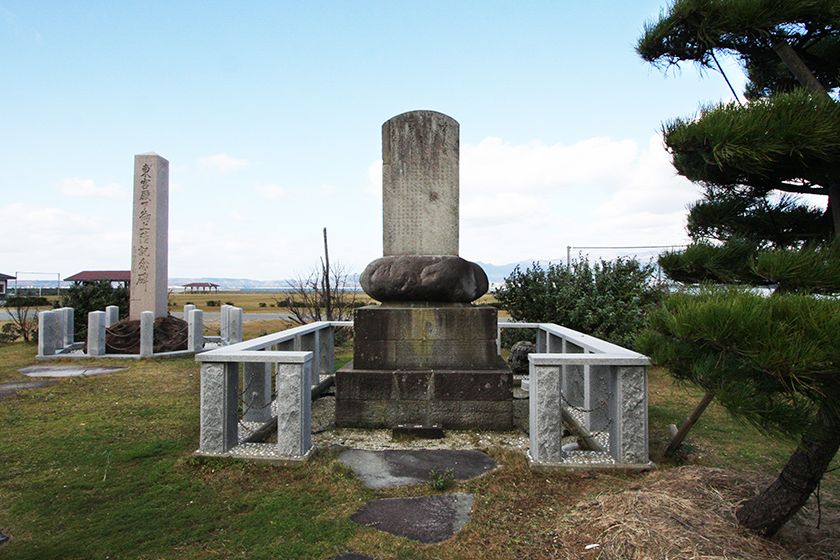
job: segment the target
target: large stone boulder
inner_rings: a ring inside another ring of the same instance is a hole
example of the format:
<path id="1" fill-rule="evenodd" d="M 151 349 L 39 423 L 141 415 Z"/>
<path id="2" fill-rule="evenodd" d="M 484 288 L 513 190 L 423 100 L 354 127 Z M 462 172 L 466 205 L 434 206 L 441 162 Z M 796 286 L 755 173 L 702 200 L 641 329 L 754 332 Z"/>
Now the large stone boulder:
<path id="1" fill-rule="evenodd" d="M 489 287 L 487 276 L 480 266 L 457 256 L 411 255 L 386 256 L 375 260 L 366 267 L 360 278 L 360 283 L 364 291 L 372 297 L 382 302 L 407 302 L 414 301 L 448 303 L 470 303 L 485 294 Z"/>

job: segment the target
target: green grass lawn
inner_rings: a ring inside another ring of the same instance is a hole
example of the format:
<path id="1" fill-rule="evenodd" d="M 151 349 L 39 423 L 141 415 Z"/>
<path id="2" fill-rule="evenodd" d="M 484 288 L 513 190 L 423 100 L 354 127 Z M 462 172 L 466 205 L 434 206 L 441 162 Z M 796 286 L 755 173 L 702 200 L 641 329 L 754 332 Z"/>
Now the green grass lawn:
<path id="1" fill-rule="evenodd" d="M 503 467 L 479 479 L 457 484 L 459 490 L 477 495 L 472 520 L 455 539 L 438 545 L 423 545 L 353 524 L 348 517 L 369 498 L 434 493 L 428 485 L 375 491 L 366 489 L 334 460 L 334 452 L 321 451 L 303 466 L 282 468 L 191 457 L 198 443 L 198 365 L 191 359 L 122 362 L 130 369 L 116 374 L 65 380 L 0 401 L 0 531 L 13 539 L 0 548 L 0 557 L 20 559 L 227 558 L 325 559 L 351 549 L 385 559 L 541 558 L 547 555 L 560 516 L 586 494 L 633 483 L 640 475 L 544 473 L 530 472 L 521 454 L 498 449 L 488 450 Z M 776 472 L 794 444 L 769 438 L 733 420 L 713 405 L 690 436 L 690 462 L 750 471 Z M 654 445 L 663 445 L 667 423 L 680 421 L 699 398 L 699 392 L 673 386 L 664 371 L 652 370 L 650 424 Z M 34 364 L 35 346 L 18 343 L 0 347 L 0 382 L 25 380 L 16 368 Z M 830 474 L 823 487 L 838 493 L 837 472 Z M 346 351 L 336 358 L 340 364 L 351 357 Z"/>

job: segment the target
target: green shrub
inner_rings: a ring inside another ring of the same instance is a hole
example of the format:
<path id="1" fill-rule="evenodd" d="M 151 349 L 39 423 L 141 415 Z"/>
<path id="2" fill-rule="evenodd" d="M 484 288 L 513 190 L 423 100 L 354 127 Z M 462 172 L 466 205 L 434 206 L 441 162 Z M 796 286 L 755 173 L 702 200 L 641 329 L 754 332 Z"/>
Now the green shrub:
<path id="1" fill-rule="evenodd" d="M 517 267 L 494 294 L 514 320 L 529 322 L 552 322 L 630 348 L 634 347 L 635 334 L 643 327 L 646 313 L 661 300 L 662 290 L 652 282 L 654 267 L 652 263 L 642 264 L 635 258 L 620 257 L 613 261 L 598 260 L 594 265 L 584 258 L 574 259 L 569 266 L 550 264 L 546 270 L 536 263 L 524 271 Z"/>
<path id="2" fill-rule="evenodd" d="M 58 307 L 72 307 L 74 311 L 74 320 L 75 338 L 84 339 L 87 335 L 88 314 L 93 311 L 104 311 L 107 306 L 114 305 L 118 306 L 120 319 L 127 318 L 129 310 L 129 289 L 123 286 L 115 287 L 108 281 L 98 281 L 72 285 L 62 297 Z"/>

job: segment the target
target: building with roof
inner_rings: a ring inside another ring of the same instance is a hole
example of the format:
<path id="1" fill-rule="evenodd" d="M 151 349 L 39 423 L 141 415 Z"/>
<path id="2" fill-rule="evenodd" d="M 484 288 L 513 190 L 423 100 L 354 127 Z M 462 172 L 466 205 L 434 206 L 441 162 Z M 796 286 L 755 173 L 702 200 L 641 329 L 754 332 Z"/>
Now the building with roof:
<path id="1" fill-rule="evenodd" d="M 189 283 L 183 286 L 185 292 L 190 293 L 202 293 L 208 291 L 212 292 L 214 289 L 217 293 L 220 285 L 209 282 L 195 282 Z"/>
<path id="2" fill-rule="evenodd" d="M 95 282 L 103 282 L 120 283 L 127 288 L 130 284 L 131 276 L 131 271 L 83 271 L 63 279 L 69 281 L 80 284 Z"/>
<path id="3" fill-rule="evenodd" d="M 8 280 L 12 280 L 15 279 L 15 276 L 8 275 L 6 274 L 0 273 L 0 296 L 4 296 L 7 292 L 7 286 Z"/>

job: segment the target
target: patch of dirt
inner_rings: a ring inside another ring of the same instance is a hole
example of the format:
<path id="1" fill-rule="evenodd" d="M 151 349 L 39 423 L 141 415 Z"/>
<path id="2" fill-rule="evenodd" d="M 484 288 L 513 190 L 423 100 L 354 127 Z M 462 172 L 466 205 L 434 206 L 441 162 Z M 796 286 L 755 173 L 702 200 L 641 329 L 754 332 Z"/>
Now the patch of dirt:
<path id="1" fill-rule="evenodd" d="M 644 559 L 652 558 L 765 560 L 770 559 L 801 560 L 840 559 L 840 511 L 836 508 L 826 508 L 824 495 L 820 528 L 818 529 L 815 499 L 772 540 L 767 540 L 738 527 L 734 512 L 742 501 L 759 493 L 769 483 L 770 479 L 710 468 L 688 466 L 656 472 L 621 489 L 585 499 L 571 508 L 558 525 L 551 558 Z"/>

